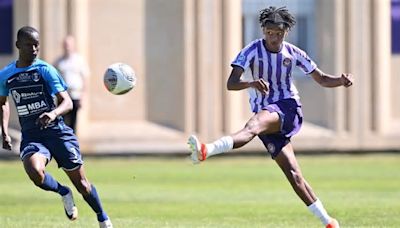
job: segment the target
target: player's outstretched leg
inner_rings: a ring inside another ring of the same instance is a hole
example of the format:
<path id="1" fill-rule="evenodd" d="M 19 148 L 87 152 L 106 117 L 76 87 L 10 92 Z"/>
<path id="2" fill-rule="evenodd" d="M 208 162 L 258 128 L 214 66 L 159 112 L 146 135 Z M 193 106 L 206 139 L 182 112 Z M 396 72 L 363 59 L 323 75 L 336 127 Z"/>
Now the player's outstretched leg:
<path id="1" fill-rule="evenodd" d="M 194 164 L 197 164 L 203 161 L 207 158 L 211 156 L 230 151 L 235 148 L 239 148 L 245 145 L 249 142 L 256 136 L 261 133 L 266 134 L 276 133 L 280 131 L 280 116 L 275 112 L 271 112 L 267 110 L 262 110 L 249 119 L 249 120 L 242 129 L 232 135 L 228 136 L 224 136 L 220 138 L 212 143 L 205 144 L 200 142 L 196 136 L 192 135 L 188 138 L 188 142 L 191 152 L 191 158 Z"/>
<path id="2" fill-rule="evenodd" d="M 188 144 L 191 151 L 191 155 L 190 157 L 193 163 L 197 164 L 203 161 L 208 157 L 229 151 L 233 149 L 233 138 L 230 136 L 224 136 L 217 140 L 212 143 L 208 144 L 201 143 L 195 135 L 191 135 L 188 139 Z"/>
<path id="3" fill-rule="evenodd" d="M 329 216 L 322 203 L 318 198 L 317 200 L 310 205 L 308 205 L 308 208 L 310 212 L 314 214 L 317 218 L 319 218 L 323 225 L 327 228 L 340 228 L 338 221 L 336 219 Z"/>

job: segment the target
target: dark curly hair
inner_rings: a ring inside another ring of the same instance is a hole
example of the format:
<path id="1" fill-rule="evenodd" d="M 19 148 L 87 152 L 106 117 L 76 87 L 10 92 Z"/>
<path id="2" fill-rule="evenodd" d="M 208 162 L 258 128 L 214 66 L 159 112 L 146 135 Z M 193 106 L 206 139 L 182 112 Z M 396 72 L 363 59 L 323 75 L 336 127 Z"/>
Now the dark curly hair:
<path id="1" fill-rule="evenodd" d="M 295 17 L 291 14 L 289 12 L 285 6 L 283 7 L 277 8 L 273 6 L 264 9 L 260 11 L 259 20 L 260 25 L 261 23 L 261 27 L 265 27 L 268 23 L 275 24 L 283 24 L 285 28 L 289 29 L 290 30 L 296 23 Z"/>

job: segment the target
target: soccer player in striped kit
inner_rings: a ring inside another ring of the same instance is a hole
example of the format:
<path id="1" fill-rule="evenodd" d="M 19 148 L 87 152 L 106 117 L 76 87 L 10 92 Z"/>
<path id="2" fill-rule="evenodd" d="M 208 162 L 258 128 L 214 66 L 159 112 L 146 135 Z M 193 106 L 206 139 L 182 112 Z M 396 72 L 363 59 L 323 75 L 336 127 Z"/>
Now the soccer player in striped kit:
<path id="1" fill-rule="evenodd" d="M 20 157 L 23 163 L 25 171 L 34 184 L 43 190 L 55 192 L 61 196 L 66 216 L 71 220 L 77 219 L 78 211 L 73 199 L 72 192 L 69 187 L 63 185 L 53 178 L 51 174 L 45 171 L 46 166 L 53 157 L 65 172 L 76 188 L 96 214 L 100 228 L 112 228 L 113 226 L 102 206 L 95 187 L 86 178 L 78 141 L 72 129 L 65 124 L 61 115 L 72 109 L 72 101 L 67 92 L 67 86 L 53 66 L 37 58 L 39 51 L 39 32 L 34 28 L 27 25 L 18 30 L 16 46 L 19 51 L 19 58 L 0 71 L 0 103 L 1 107 L 0 114 L 3 145 L 3 149 L 11 149 L 11 139 L 8 134 L 9 106 L 7 98 L 10 93 L 15 103 L 21 127 L 22 139 L 20 150 Z M 54 102 L 57 97 L 58 105 Z"/>
<path id="2" fill-rule="evenodd" d="M 314 215 L 320 219 L 324 226 L 328 228 L 339 227 L 338 221 L 328 215 L 321 202 L 303 176 L 295 156 L 290 139 L 300 130 L 303 118 L 298 92 L 294 85 L 291 73 L 294 67 L 299 67 L 305 74 L 309 75 L 319 84 L 324 87 L 337 87 L 341 86 L 348 87 L 352 85 L 353 79 L 352 75 L 344 73 L 338 76 L 329 75 L 321 71 L 305 52 L 294 45 L 284 41 L 289 31 L 296 23 L 295 19 L 286 8 L 269 7 L 260 11 L 259 20 L 264 36 L 263 38 L 255 40 L 243 48 L 231 64 L 233 69 L 227 82 L 227 90 L 249 90 L 251 108 L 254 114 L 242 129 L 232 135 L 224 136 L 210 144 L 201 143 L 195 135 L 189 136 L 188 143 L 192 152 L 191 157 L 194 163 L 202 162 L 211 156 L 226 152 L 243 146 L 257 136 L 259 137 L 272 157 L 283 171 L 296 193 Z"/>

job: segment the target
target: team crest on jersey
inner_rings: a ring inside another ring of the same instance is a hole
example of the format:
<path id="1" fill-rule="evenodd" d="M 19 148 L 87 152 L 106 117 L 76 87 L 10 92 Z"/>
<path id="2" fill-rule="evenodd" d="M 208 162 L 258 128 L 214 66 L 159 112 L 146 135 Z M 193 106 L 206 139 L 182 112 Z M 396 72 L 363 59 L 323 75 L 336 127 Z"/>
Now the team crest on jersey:
<path id="1" fill-rule="evenodd" d="M 32 74 L 32 79 L 34 82 L 38 82 L 40 80 L 40 76 L 39 73 L 35 72 Z"/>
<path id="2" fill-rule="evenodd" d="M 290 66 L 292 62 L 293 61 L 289 58 L 285 58 L 283 61 L 283 65 L 286 67 Z"/>

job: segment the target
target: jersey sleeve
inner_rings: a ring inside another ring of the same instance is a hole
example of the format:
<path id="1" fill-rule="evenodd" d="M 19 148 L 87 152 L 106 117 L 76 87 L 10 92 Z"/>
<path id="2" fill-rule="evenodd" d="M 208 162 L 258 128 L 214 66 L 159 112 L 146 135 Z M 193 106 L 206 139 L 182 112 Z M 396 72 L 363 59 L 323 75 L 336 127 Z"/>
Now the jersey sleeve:
<path id="1" fill-rule="evenodd" d="M 257 41 L 254 41 L 241 50 L 240 52 L 232 62 L 231 64 L 232 68 L 234 66 L 238 66 L 246 70 L 250 65 L 251 60 L 255 57 L 257 50 Z"/>
<path id="2" fill-rule="evenodd" d="M 9 92 L 5 85 L 5 80 L 2 79 L 4 78 L 1 78 L 0 81 L 0 96 L 8 96 L 9 94 Z M 2 77 L 4 76 L 0 76 Z"/>
<path id="3" fill-rule="evenodd" d="M 1 70 L 0 71 L 0 96 L 7 96 L 9 95 L 9 91 L 7 87 L 6 86 L 6 81 L 8 77 L 7 76 L 7 72 L 6 74 L 7 70 L 5 69 Z"/>
<path id="4" fill-rule="evenodd" d="M 300 67 L 300 68 L 305 74 L 309 74 L 313 72 L 317 67 L 316 63 L 313 61 L 311 59 L 307 54 L 307 53 L 300 49 L 296 47 L 294 47 L 294 51 L 296 58 L 296 66 Z"/>
<path id="5" fill-rule="evenodd" d="M 51 95 L 54 95 L 60 92 L 66 91 L 67 90 L 67 86 L 63 79 L 62 78 L 59 73 L 54 67 L 50 65 L 46 65 L 46 67 L 42 67 L 41 70 L 42 70 L 42 74 L 48 85 L 50 89 L 51 93 Z"/>

